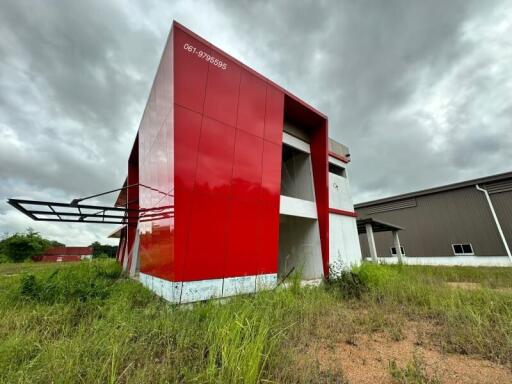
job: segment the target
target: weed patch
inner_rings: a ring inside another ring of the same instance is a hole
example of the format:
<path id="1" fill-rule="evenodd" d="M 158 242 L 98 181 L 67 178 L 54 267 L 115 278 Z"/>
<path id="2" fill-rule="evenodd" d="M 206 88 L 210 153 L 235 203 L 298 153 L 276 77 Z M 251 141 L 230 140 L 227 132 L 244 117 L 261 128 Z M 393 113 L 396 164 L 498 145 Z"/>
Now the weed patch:
<path id="1" fill-rule="evenodd" d="M 414 354 L 413 359 L 408 362 L 404 368 L 399 368 L 395 360 L 391 360 L 389 363 L 389 372 L 395 383 L 400 384 L 439 384 L 440 382 L 438 378 L 434 375 L 428 375 L 426 371 L 426 366 L 422 359 L 418 354 Z"/>

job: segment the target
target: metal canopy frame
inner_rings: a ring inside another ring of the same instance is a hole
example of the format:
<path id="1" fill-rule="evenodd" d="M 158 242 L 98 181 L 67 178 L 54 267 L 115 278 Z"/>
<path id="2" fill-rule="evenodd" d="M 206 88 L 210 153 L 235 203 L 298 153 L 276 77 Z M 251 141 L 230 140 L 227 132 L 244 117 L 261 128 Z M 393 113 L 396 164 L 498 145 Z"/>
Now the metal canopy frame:
<path id="1" fill-rule="evenodd" d="M 138 199 L 126 203 L 126 207 L 118 206 L 113 207 L 87 204 L 80 204 L 82 201 L 107 194 L 137 186 L 140 186 L 155 190 L 142 184 L 134 184 L 128 186 L 79 199 L 75 199 L 68 203 L 43 201 L 20 199 L 7 199 L 9 204 L 35 221 L 60 222 L 92 223 L 101 224 L 135 225 L 139 222 L 144 222 L 170 218 L 174 217 L 174 206 L 170 205 L 141 209 L 129 209 L 128 205 L 138 201 Z M 172 197 L 172 195 L 159 191 L 158 192 Z"/>

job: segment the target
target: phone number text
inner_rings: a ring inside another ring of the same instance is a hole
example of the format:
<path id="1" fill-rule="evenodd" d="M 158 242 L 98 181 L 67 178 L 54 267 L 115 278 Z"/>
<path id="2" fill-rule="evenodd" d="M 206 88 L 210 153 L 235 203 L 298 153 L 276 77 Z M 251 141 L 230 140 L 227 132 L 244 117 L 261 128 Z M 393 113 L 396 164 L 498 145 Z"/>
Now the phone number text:
<path id="1" fill-rule="evenodd" d="M 224 70 L 228 69 L 227 68 L 227 63 L 225 63 L 201 50 L 197 50 L 196 47 L 193 46 L 187 43 L 184 44 L 184 49 L 189 52 L 198 56 L 198 57 L 203 59 Z"/>

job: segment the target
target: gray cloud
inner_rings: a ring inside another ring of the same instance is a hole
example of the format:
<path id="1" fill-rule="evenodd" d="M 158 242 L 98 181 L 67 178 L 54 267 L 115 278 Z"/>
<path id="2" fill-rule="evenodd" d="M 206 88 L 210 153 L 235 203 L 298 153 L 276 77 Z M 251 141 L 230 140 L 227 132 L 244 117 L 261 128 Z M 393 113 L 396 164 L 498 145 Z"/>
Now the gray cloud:
<path id="1" fill-rule="evenodd" d="M 356 202 L 364 200 L 508 170 L 512 153 L 512 59 L 511 54 L 512 2 L 446 1 L 222 1 L 176 1 L 171 4 L 157 1 L 12 1 L 1 2 L 0 11 L 0 199 L 16 196 L 65 201 L 118 186 L 124 180 L 127 159 L 172 19 L 176 19 L 329 115 L 330 136 L 351 146 L 353 160 L 349 171 Z M 21 230 L 29 224 L 51 237 L 75 244 L 85 244 L 95 239 L 102 240 L 111 228 L 74 225 L 52 225 L 31 222 L 0 202 L 0 232 Z"/>

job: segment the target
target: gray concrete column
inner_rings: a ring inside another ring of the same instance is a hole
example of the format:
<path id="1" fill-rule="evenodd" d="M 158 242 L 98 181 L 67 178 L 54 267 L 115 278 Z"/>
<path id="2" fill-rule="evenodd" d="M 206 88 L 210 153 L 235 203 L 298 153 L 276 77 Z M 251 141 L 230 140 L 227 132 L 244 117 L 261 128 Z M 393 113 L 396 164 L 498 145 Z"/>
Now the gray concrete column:
<path id="1" fill-rule="evenodd" d="M 402 255 L 400 242 L 397 229 L 396 231 L 395 229 L 392 233 L 394 241 L 394 246 L 396 250 L 396 253 L 398 258 L 398 262 L 401 263 L 402 263 Z"/>
<path id="2" fill-rule="evenodd" d="M 136 275 L 138 273 L 139 269 L 139 246 L 140 240 L 138 228 L 136 232 L 133 248 L 132 251 L 132 257 L 130 269 L 129 273 L 132 277 Z"/>
<path id="3" fill-rule="evenodd" d="M 371 258 L 373 262 L 377 262 L 377 254 L 375 242 L 374 238 L 373 229 L 371 224 L 366 224 L 365 226 L 366 230 Z"/>

